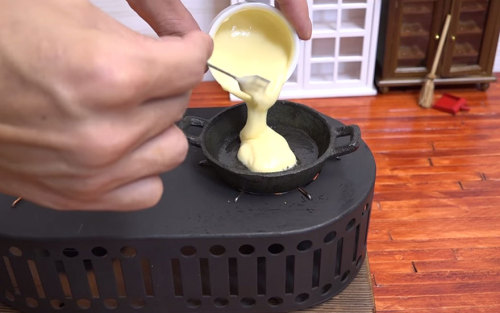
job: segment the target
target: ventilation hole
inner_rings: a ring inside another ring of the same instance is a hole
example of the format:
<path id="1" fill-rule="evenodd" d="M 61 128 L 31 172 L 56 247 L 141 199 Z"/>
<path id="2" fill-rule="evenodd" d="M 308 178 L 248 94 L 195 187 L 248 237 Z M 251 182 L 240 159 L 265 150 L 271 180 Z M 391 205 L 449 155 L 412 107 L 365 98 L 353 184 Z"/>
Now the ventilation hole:
<path id="1" fill-rule="evenodd" d="M 36 264 L 33 260 L 28 260 L 27 262 L 35 287 L 38 297 L 38 298 L 43 299 L 46 297 L 45 293 L 39 274 Z"/>
<path id="2" fill-rule="evenodd" d="M 103 257 L 107 255 L 107 250 L 105 248 L 101 247 L 95 247 L 92 249 L 92 253 L 96 256 L 99 257 Z"/>
<path id="3" fill-rule="evenodd" d="M 324 295 L 328 293 L 331 289 L 332 288 L 332 284 L 327 284 L 323 286 L 321 290 L 322 295 Z"/>
<path id="4" fill-rule="evenodd" d="M 282 304 L 283 303 L 283 299 L 279 297 L 272 297 L 268 299 L 268 301 L 269 305 L 274 306 L 278 306 Z"/>
<path id="5" fill-rule="evenodd" d="M 132 299 L 130 302 L 130 306 L 135 309 L 141 309 L 145 307 L 145 300 L 139 298 L 137 299 Z"/>
<path id="6" fill-rule="evenodd" d="M 305 251 L 311 248 L 312 246 L 312 242 L 309 240 L 304 240 L 297 245 L 297 249 L 300 251 Z"/>
<path id="7" fill-rule="evenodd" d="M 309 299 L 309 294 L 305 293 L 300 293 L 302 294 L 297 295 L 295 299 L 295 302 L 298 303 L 302 303 Z"/>
<path id="8" fill-rule="evenodd" d="M 362 214 L 363 215 L 364 215 L 368 212 L 369 208 L 369 203 L 366 203 L 366 204 L 363 209 Z"/>
<path id="9" fill-rule="evenodd" d="M 14 302 L 15 301 L 15 297 L 13 293 L 9 291 L 5 291 L 4 295 L 7 300 L 11 302 Z"/>
<path id="10" fill-rule="evenodd" d="M 295 256 L 291 255 L 286 257 L 286 275 L 285 288 L 285 292 L 289 294 L 292 294 L 294 290 L 294 280 L 295 260 Z"/>
<path id="11" fill-rule="evenodd" d="M 183 291 L 182 278 L 180 266 L 180 263 L 178 259 L 173 259 L 171 260 L 172 274 L 174 286 L 174 292 L 176 296 L 183 296 Z"/>
<path id="12" fill-rule="evenodd" d="M 15 294 L 20 295 L 20 291 L 18 283 L 15 275 L 9 258 L 5 256 L 3 256 L 3 258 L 8 275 L 11 282 L 11 284 L 14 290 Z"/>
<path id="13" fill-rule="evenodd" d="M 346 231 L 348 231 L 352 229 L 356 222 L 356 218 L 355 220 L 354 218 L 350 220 L 346 227 Z"/>
<path id="14" fill-rule="evenodd" d="M 229 302 L 227 299 L 221 298 L 216 298 L 214 301 L 215 306 L 221 308 L 227 306 Z"/>
<path id="15" fill-rule="evenodd" d="M 321 249 L 318 249 L 314 251 L 313 262 L 312 281 L 312 287 L 318 287 L 319 285 L 320 276 L 321 264 Z"/>
<path id="16" fill-rule="evenodd" d="M 118 296 L 122 298 L 126 297 L 126 290 L 121 263 L 119 259 L 113 259 L 112 261 L 113 273 L 114 273 Z"/>
<path id="17" fill-rule="evenodd" d="M 252 254 L 255 250 L 255 248 L 251 245 L 243 245 L 239 248 L 239 252 L 244 255 L 248 255 Z"/>
<path id="18" fill-rule="evenodd" d="M 240 302 L 241 302 L 241 304 L 244 308 L 248 308 L 253 307 L 256 303 L 255 299 L 251 298 L 242 298 Z"/>
<path id="19" fill-rule="evenodd" d="M 360 255 L 357 260 L 356 263 L 356 267 L 360 267 L 362 263 L 362 256 Z"/>
<path id="20" fill-rule="evenodd" d="M 76 302 L 77 305 L 79 309 L 85 310 L 89 309 L 91 306 L 91 301 L 87 299 L 78 299 Z"/>
<path id="21" fill-rule="evenodd" d="M 35 254 L 41 257 L 50 257 L 50 252 L 48 250 L 44 249 L 35 249 Z"/>
<path id="22" fill-rule="evenodd" d="M 154 296 L 153 282 L 150 262 L 147 258 L 143 258 L 141 262 L 144 284 L 146 295 L 151 297 Z"/>
<path id="23" fill-rule="evenodd" d="M 279 244 L 273 244 L 268 247 L 268 251 L 272 254 L 278 254 L 284 251 L 284 249 L 283 245 Z"/>
<path id="24" fill-rule="evenodd" d="M 135 248 L 127 246 L 125 246 L 120 249 L 120 251 L 121 255 L 126 258 L 131 258 L 135 257 L 137 253 Z"/>
<path id="25" fill-rule="evenodd" d="M 51 307 L 56 310 L 60 310 L 64 308 L 65 304 L 65 303 L 59 300 L 55 299 L 53 300 L 51 300 L 50 303 Z"/>
<path id="26" fill-rule="evenodd" d="M 10 247 L 9 250 L 10 254 L 12 254 L 12 255 L 17 257 L 21 257 L 23 253 L 22 254 L 22 250 L 17 247 Z"/>
<path id="27" fill-rule="evenodd" d="M 210 296 L 211 294 L 210 280 L 208 259 L 206 258 L 200 258 L 199 263 L 200 261 L 200 273 L 201 279 L 202 295 L 206 296 Z"/>
<path id="28" fill-rule="evenodd" d="M 26 305 L 30 308 L 37 308 L 38 306 L 38 301 L 36 299 L 29 297 L 27 298 L 26 299 Z"/>
<path id="29" fill-rule="evenodd" d="M 84 266 L 86 273 L 87 279 L 92 297 L 92 298 L 96 299 L 100 297 L 99 295 L 99 291 L 96 279 L 95 271 L 94 270 L 91 260 L 84 260 Z"/>
<path id="30" fill-rule="evenodd" d="M 215 256 L 219 256 L 224 254 L 226 250 L 224 246 L 219 245 L 215 245 L 210 248 L 210 253 Z"/>
<path id="31" fill-rule="evenodd" d="M 325 236 L 323 241 L 325 242 L 323 243 L 328 243 L 332 242 L 335 238 L 337 234 L 335 231 L 332 231 L 330 232 Z"/>
<path id="32" fill-rule="evenodd" d="M 78 250 L 77 250 L 74 248 L 65 248 L 63 251 L 63 255 L 65 255 L 67 257 L 72 258 L 78 256 L 79 254 Z"/>
<path id="33" fill-rule="evenodd" d="M 342 256 L 343 244 L 343 238 L 341 238 L 338 240 L 336 257 L 335 270 L 335 276 L 337 277 L 340 275 L 341 269 Z"/>
<path id="34" fill-rule="evenodd" d="M 192 256 L 196 254 L 196 249 L 192 246 L 185 246 L 181 248 L 181 251 L 182 255 L 187 256 Z"/>
<path id="35" fill-rule="evenodd" d="M 363 230 L 364 230 L 364 239 L 363 243 L 365 247 L 367 244 L 368 232 L 368 228 L 370 224 L 369 221 L 370 223 L 370 215 L 368 215 L 366 223 Z"/>
<path id="36" fill-rule="evenodd" d="M 117 309 L 118 305 L 118 303 L 116 299 L 110 298 L 106 298 L 108 299 L 104 299 L 103 303 L 104 303 L 105 308 L 111 310 Z"/>
<path id="37" fill-rule="evenodd" d="M 58 273 L 59 280 L 64 294 L 65 298 L 72 298 L 72 294 L 68 277 L 66 273 L 64 265 L 62 261 L 55 261 L 55 266 Z"/>
<path id="38" fill-rule="evenodd" d="M 187 302 L 187 306 L 190 308 L 197 308 L 201 306 L 201 301 L 198 299 L 188 299 Z"/>
<path id="39" fill-rule="evenodd" d="M 355 239 L 354 250 L 352 258 L 352 261 L 355 262 L 357 258 L 358 250 L 359 241 L 360 231 L 360 226 L 359 223 L 356 227 L 356 232 Z"/>
<path id="40" fill-rule="evenodd" d="M 266 294 L 266 259 L 263 257 L 258 257 L 257 260 L 257 290 L 259 295 L 263 295 Z"/>
<path id="41" fill-rule="evenodd" d="M 342 275 L 341 282 L 345 282 L 349 276 L 350 275 L 350 271 L 347 271 Z"/>
<path id="42" fill-rule="evenodd" d="M 230 295 L 238 295 L 238 270 L 237 259 L 235 258 L 230 258 L 228 259 L 229 273 L 229 285 Z"/>

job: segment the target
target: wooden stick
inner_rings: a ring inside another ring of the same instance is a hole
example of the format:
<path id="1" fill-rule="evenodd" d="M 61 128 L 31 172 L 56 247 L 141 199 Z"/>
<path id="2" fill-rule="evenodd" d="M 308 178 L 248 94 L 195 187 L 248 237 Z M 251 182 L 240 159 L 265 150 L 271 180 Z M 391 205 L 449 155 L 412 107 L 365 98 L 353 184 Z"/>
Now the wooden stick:
<path id="1" fill-rule="evenodd" d="M 452 15 L 448 14 L 445 21 L 440 39 L 435 57 L 433 63 L 430 74 L 435 75 L 437 68 L 442 52 L 444 44 L 445 43 L 447 34 L 451 20 L 451 16 Z"/>
<path id="2" fill-rule="evenodd" d="M 435 55 L 430 73 L 427 76 L 422 88 L 419 99 L 419 105 L 423 107 L 427 108 L 431 107 L 433 101 L 434 93 L 434 80 L 438 64 L 442 53 L 443 47 L 445 42 L 451 19 L 451 15 L 448 14 L 445 21 L 440 39 L 437 50 Z"/>

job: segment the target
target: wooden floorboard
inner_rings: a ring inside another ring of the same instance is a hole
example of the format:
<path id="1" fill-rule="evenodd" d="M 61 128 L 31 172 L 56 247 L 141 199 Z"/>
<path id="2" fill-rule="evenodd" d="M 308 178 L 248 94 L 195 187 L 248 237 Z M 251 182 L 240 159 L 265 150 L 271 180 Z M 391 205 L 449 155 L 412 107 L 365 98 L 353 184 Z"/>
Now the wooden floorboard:
<path id="1" fill-rule="evenodd" d="M 432 109 L 423 109 L 417 105 L 419 89 L 411 88 L 394 90 L 384 95 L 365 97 L 296 100 L 345 123 L 353 123 L 360 126 L 363 138 L 374 154 L 377 165 L 377 177 L 368 243 L 368 251 L 376 308 L 379 313 L 466 313 L 500 312 L 500 83 L 496 82 L 485 92 L 479 91 L 472 86 L 440 87 L 435 90 L 436 100 L 446 93 L 465 98 L 471 110 L 454 115 Z M 231 106 L 226 94 L 215 83 L 203 83 L 193 93 L 191 107 Z"/>

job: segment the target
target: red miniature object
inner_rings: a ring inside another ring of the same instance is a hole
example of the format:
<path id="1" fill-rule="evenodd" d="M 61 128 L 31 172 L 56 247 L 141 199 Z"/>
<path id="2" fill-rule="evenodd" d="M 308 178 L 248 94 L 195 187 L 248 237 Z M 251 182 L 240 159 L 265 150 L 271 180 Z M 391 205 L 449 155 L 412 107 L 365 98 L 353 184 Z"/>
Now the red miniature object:
<path id="1" fill-rule="evenodd" d="M 455 114 L 460 111 L 467 111 L 471 109 L 466 105 L 466 99 L 449 94 L 444 93 L 442 96 L 433 106 L 433 108 L 439 110 L 450 113 Z"/>

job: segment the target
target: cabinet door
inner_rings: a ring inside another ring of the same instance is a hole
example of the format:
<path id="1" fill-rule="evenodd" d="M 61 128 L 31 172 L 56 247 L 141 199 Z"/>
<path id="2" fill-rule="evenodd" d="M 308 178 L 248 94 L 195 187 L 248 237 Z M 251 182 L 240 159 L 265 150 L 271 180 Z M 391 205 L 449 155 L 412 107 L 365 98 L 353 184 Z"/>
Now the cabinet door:
<path id="1" fill-rule="evenodd" d="M 453 17 L 443 56 L 440 74 L 448 77 L 470 75 L 486 75 L 491 74 L 492 63 L 494 59 L 498 37 L 498 31 L 500 24 L 500 0 L 455 0 L 452 4 L 451 12 Z"/>
<path id="2" fill-rule="evenodd" d="M 386 51 L 384 71 L 384 79 L 389 77 L 396 78 L 421 77 L 425 76 L 430 65 L 436 49 L 445 9 L 446 2 L 441 0 L 389 0 L 389 14 L 387 24 L 386 47 Z"/>

